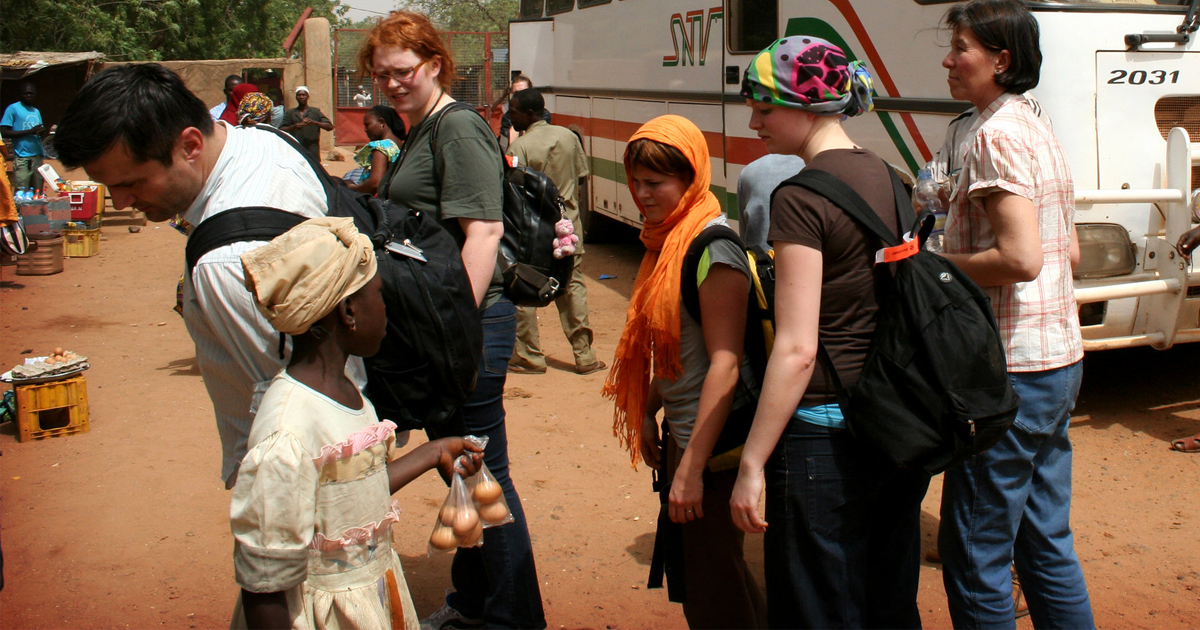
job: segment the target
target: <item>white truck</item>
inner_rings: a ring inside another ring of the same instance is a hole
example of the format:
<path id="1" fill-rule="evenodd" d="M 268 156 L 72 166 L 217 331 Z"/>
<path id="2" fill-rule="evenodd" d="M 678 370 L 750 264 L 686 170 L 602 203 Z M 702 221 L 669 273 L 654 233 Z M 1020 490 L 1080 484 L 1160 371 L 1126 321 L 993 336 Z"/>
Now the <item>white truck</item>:
<path id="1" fill-rule="evenodd" d="M 736 183 L 742 168 L 765 152 L 749 125 L 749 108 L 738 94 L 743 71 L 754 55 L 777 38 L 797 33 L 815 34 L 841 46 L 850 58 L 864 60 L 875 78 L 876 112 L 847 121 L 850 135 L 901 168 L 916 173 L 941 145 L 947 124 L 970 104 L 950 99 L 942 62 L 950 35 L 939 25 L 952 1 L 932 0 L 520 0 L 520 18 L 510 23 L 510 69 L 526 74 L 545 95 L 555 123 L 575 130 L 591 160 L 591 174 L 581 204 L 586 229 L 610 219 L 638 227 L 642 220 L 626 186 L 622 160 L 625 142 L 643 122 L 668 112 L 688 117 L 704 131 L 712 157 L 712 188 L 733 220 L 737 218 Z M 1160 349 L 1200 339 L 1200 273 L 1174 248 L 1179 236 L 1198 221 L 1192 180 L 1200 179 L 1200 148 L 1191 138 L 1200 139 L 1200 42 L 1195 41 L 1200 0 L 1027 1 L 1039 22 L 1044 60 L 1036 96 L 1052 119 L 1055 132 L 1067 150 L 1074 178 L 1082 261 L 1074 277 L 1086 350 L 1149 345 Z"/>

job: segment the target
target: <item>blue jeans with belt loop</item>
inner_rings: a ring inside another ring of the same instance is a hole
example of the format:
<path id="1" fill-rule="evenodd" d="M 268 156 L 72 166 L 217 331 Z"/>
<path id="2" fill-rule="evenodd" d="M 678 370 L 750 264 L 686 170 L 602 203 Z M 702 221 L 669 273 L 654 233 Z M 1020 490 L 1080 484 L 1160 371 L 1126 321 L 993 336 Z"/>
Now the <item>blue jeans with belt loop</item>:
<path id="1" fill-rule="evenodd" d="M 509 359 L 512 355 L 516 332 L 516 308 L 508 299 L 503 298 L 483 312 L 484 348 L 475 389 L 463 407 L 465 430 L 451 433 L 489 437 L 484 454 L 484 462 L 502 488 L 515 522 L 485 529 L 482 547 L 457 549 L 450 574 L 456 591 L 447 600 L 460 613 L 470 617 L 482 617 L 489 628 L 545 628 L 546 624 L 530 538 L 521 501 L 510 478 L 503 394 Z M 436 430 L 427 431 L 431 439 L 448 435 Z"/>
<path id="2" fill-rule="evenodd" d="M 953 624 L 956 628 L 1015 628 L 1014 605 L 1010 566 L 1015 562 L 1034 628 L 1095 628 L 1085 579 L 1073 545 L 1070 517 L 1072 449 L 1068 436 L 1069 420 L 1081 385 L 1082 363 L 1040 372 L 1010 373 L 1010 378 L 1022 402 L 1012 429 L 996 446 L 945 472 L 939 539 L 939 548 L 944 567 L 943 577 Z"/>

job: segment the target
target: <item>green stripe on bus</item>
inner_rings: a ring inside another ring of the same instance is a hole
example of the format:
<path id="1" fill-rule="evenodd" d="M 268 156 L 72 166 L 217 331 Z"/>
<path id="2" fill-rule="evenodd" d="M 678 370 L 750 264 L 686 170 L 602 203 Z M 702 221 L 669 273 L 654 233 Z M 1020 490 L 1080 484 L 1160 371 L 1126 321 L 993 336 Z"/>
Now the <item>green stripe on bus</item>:
<path id="1" fill-rule="evenodd" d="M 844 39 L 832 26 L 819 18 L 789 18 L 784 37 L 803 35 L 810 35 L 825 39 L 841 47 L 850 61 L 858 60 L 853 50 Z M 920 166 L 908 147 L 891 117 L 887 112 L 876 112 L 880 120 L 896 148 L 902 156 L 912 173 L 917 173 Z"/>
<path id="2" fill-rule="evenodd" d="M 592 176 L 612 181 L 623 187 L 628 185 L 623 163 L 590 156 L 590 167 Z M 731 192 L 725 187 L 710 184 L 710 189 L 729 218 L 736 220 L 738 215 L 738 205 L 735 191 Z"/>

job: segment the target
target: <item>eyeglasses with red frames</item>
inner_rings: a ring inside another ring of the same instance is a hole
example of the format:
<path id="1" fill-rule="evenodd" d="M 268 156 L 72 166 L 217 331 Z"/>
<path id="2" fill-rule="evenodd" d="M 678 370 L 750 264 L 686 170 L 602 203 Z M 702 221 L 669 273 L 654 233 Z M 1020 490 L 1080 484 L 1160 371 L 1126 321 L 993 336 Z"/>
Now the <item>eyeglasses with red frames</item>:
<path id="1" fill-rule="evenodd" d="M 393 81 L 400 83 L 409 81 L 414 77 L 416 73 L 429 60 L 424 60 L 415 66 L 410 68 L 391 71 L 386 73 L 376 72 L 371 75 L 373 80 L 382 85 L 386 85 Z"/>

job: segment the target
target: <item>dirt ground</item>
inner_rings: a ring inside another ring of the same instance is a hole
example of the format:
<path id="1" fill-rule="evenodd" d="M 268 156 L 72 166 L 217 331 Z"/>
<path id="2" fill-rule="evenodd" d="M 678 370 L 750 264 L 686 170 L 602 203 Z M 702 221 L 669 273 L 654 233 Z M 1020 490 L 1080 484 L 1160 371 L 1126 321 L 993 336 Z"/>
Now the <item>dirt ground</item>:
<path id="1" fill-rule="evenodd" d="M 91 358 L 87 378 L 91 428 L 88 433 L 42 441 L 17 443 L 15 424 L 0 425 L 0 500 L 5 586 L 0 595 L 0 628 L 227 628 L 237 589 L 233 578 L 227 494 L 219 480 L 220 449 L 208 397 L 195 364 L 194 349 L 181 319 L 172 310 L 175 286 L 183 267 L 183 237 L 166 226 L 151 225 L 134 234 L 121 227 L 105 228 L 97 257 L 67 260 L 65 273 L 42 277 L 17 276 L 5 266 L 0 284 L 0 366 L 8 370 L 29 350 L 36 356 L 59 346 Z M 1170 439 L 1200 432 L 1200 347 L 1181 347 L 1165 352 L 1143 349 L 1089 355 L 1071 434 L 1076 447 L 1073 526 L 1100 628 L 1194 628 L 1200 605 L 1200 501 L 1196 501 L 1200 456 L 1170 452 Z M 607 372 L 582 377 L 573 373 L 570 353 L 552 309 L 543 312 L 541 335 L 552 365 L 545 375 L 510 375 L 506 393 L 513 476 L 528 515 L 549 628 L 685 628 L 679 607 L 645 586 L 659 505 L 644 467 L 635 472 L 611 432 L 612 405 L 598 394 Z M 449 555 L 426 555 L 426 540 L 446 487 L 431 473 L 398 493 L 405 519 L 393 532 L 421 616 L 436 610 L 449 583 Z M 641 251 L 631 234 L 617 243 L 589 245 L 584 261 L 596 347 L 602 359 L 611 362 Z M 927 563 L 922 567 L 920 604 L 926 627 L 949 627 L 939 564 Z M 935 479 L 924 505 L 924 528 L 930 548 L 937 525 L 940 479 Z M 747 552 L 761 572 L 761 537 L 748 537 Z"/>

